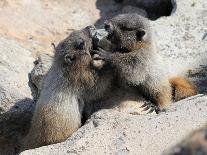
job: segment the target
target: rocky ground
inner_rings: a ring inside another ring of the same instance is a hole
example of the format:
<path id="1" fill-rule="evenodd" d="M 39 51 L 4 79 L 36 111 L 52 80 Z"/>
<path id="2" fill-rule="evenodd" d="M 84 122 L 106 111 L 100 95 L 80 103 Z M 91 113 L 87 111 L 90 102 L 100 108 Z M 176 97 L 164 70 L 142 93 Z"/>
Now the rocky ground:
<path id="1" fill-rule="evenodd" d="M 175 1 L 168 1 L 160 0 L 155 2 L 154 0 L 145 1 L 139 0 L 125 0 L 121 3 L 116 3 L 111 0 L 87 0 L 83 1 L 79 0 L 63 0 L 59 1 L 39 0 L 1 0 L 0 5 L 0 71 L 0 154 L 15 154 L 16 151 L 22 138 L 27 133 L 34 106 L 34 101 L 32 98 L 37 92 L 40 80 L 48 68 L 50 61 L 47 55 L 40 56 L 44 63 L 38 64 L 37 70 L 31 71 L 34 66 L 33 62 L 39 54 L 46 53 L 53 56 L 51 42 L 57 43 L 75 29 L 79 29 L 91 24 L 101 27 L 104 20 L 122 12 L 137 12 L 153 20 L 151 23 L 153 27 L 159 51 L 163 56 L 170 76 L 180 75 L 187 76 L 198 86 L 199 92 L 205 94 L 195 96 L 176 103 L 169 107 L 166 112 L 156 115 L 133 115 L 113 110 L 103 110 L 96 113 L 70 138 L 65 142 L 20 153 L 24 155 L 37 154 L 126 154 L 160 154 L 165 150 L 174 145 L 180 141 L 193 130 L 203 126 L 207 121 L 207 99 L 206 95 L 207 89 L 207 72 L 206 68 L 207 56 L 207 0 L 177 0 L 175 6 Z M 30 88 L 32 88 L 32 95 Z"/>

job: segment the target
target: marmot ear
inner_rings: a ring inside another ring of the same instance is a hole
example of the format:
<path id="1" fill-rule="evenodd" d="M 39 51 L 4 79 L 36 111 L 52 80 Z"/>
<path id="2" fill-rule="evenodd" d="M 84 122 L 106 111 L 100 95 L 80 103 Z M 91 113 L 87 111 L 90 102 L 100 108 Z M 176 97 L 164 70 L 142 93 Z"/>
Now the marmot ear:
<path id="1" fill-rule="evenodd" d="M 146 33 L 144 29 L 141 29 L 137 30 L 136 34 L 137 40 L 141 40 L 139 41 L 144 40 L 144 35 L 145 37 Z"/>
<path id="2" fill-rule="evenodd" d="M 52 45 L 55 53 L 56 51 L 56 47 L 55 43 L 51 43 L 51 47 Z"/>
<path id="3" fill-rule="evenodd" d="M 111 22 L 109 21 L 105 21 L 104 23 L 104 27 L 106 31 L 108 31 L 113 30 L 113 26 Z"/>

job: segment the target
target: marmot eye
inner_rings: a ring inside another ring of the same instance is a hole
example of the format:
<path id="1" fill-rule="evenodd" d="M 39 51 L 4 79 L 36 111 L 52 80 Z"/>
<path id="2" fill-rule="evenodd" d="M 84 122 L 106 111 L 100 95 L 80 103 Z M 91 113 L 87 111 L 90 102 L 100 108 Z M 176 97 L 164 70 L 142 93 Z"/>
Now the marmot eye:
<path id="1" fill-rule="evenodd" d="M 104 23 L 104 28 L 107 32 L 108 31 L 113 29 L 113 26 L 111 22 L 107 21 L 105 22 Z"/>
<path id="2" fill-rule="evenodd" d="M 145 30 L 138 30 L 136 34 L 138 40 L 139 38 L 140 40 L 144 37 L 145 33 Z"/>
<path id="3" fill-rule="evenodd" d="M 69 64 L 71 64 L 75 59 L 75 55 L 67 54 L 66 54 L 64 58 L 65 62 Z"/>
<path id="4" fill-rule="evenodd" d="M 110 41 L 112 39 L 113 33 L 109 33 L 106 38 L 106 39 Z"/>
<path id="5" fill-rule="evenodd" d="M 85 46 L 85 42 L 86 41 L 82 40 L 77 44 L 76 48 L 79 50 L 83 50 Z"/>
<path id="6" fill-rule="evenodd" d="M 110 26 L 107 22 L 104 26 L 105 29 L 109 29 L 110 27 Z"/>

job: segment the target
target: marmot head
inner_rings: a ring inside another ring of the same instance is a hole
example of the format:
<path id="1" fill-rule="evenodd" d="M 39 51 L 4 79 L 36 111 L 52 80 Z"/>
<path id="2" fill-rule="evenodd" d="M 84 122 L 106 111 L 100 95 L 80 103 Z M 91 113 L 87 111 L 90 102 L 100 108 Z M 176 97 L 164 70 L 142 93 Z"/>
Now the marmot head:
<path id="1" fill-rule="evenodd" d="M 110 20 L 105 22 L 105 30 L 109 32 L 107 39 L 111 42 L 115 49 L 120 51 L 121 52 L 129 52 L 135 50 L 133 49 L 138 49 L 143 47 L 143 46 L 151 43 L 151 32 L 150 25 L 148 19 L 145 18 L 137 14 L 122 14 L 117 16 L 116 16 Z"/>
<path id="2" fill-rule="evenodd" d="M 92 58 L 91 59 L 90 51 L 92 47 L 92 41 L 91 30 L 93 27 L 91 26 L 89 26 L 85 28 L 84 29 L 75 31 L 71 33 L 68 37 L 59 43 L 57 47 L 55 47 L 55 57 L 54 61 L 60 65 L 62 66 L 60 67 L 65 69 L 65 68 L 69 69 L 74 66 L 81 65 L 88 65 L 90 62 Z"/>
<path id="3" fill-rule="evenodd" d="M 93 85 L 94 78 L 90 65 L 91 67 L 92 58 L 90 54 L 90 50 L 92 49 L 92 30 L 90 29 L 95 29 L 91 26 L 86 27 L 86 28 L 72 32 L 69 37 L 68 37 L 58 44 L 58 45 L 55 49 L 54 63 L 57 67 L 57 68 L 61 70 L 63 74 L 62 76 L 66 79 L 69 80 L 70 87 L 75 88 L 73 89 L 80 92 L 83 91 L 88 87 L 92 87 L 90 86 Z"/>

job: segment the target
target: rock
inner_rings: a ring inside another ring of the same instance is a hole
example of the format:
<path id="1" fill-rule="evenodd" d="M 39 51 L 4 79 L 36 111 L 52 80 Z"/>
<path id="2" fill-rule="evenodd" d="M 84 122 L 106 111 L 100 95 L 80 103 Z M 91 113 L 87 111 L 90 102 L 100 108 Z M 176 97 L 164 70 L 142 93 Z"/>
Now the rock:
<path id="1" fill-rule="evenodd" d="M 31 50 L 34 54 L 43 53 L 51 53 L 52 49 L 51 43 L 53 42 L 57 43 L 64 38 L 75 29 L 80 29 L 86 26 L 94 23 L 99 17 L 99 11 L 96 7 L 96 0 L 86 0 L 82 1 L 80 0 L 76 1 L 72 0 L 53 1 L 43 0 L 31 0 L 27 1 L 23 0 L 16 1 L 12 0 L 0 0 L 0 35 L 6 38 L 18 40 L 17 41 L 25 47 Z M 13 12 L 15 8 L 15 13 Z"/>
<path id="2" fill-rule="evenodd" d="M 191 131 L 196 128 L 200 127 L 206 123 L 207 113 L 206 114 L 207 106 L 207 96 L 202 95 L 198 95 L 193 97 L 186 99 L 176 103 L 169 107 L 167 111 L 155 116 L 151 116 L 147 115 L 143 116 L 139 115 L 132 115 L 111 110 L 103 110 L 94 114 L 87 122 L 86 124 L 75 133 L 65 142 L 22 152 L 21 155 L 39 155 L 43 154 L 45 155 L 62 154 L 60 155 L 69 154 L 150 154 L 155 155 L 162 153 L 162 151 L 179 141 L 184 137 Z"/>
<path id="3" fill-rule="evenodd" d="M 154 20 L 160 17 L 165 16 L 170 16 L 176 9 L 176 4 L 175 0 L 121 0 L 120 2 L 122 6 L 129 6 L 134 7 L 141 8 L 147 12 L 149 18 L 153 20 Z M 132 9 L 131 7 L 131 11 L 129 9 L 129 12 L 135 12 L 134 11 L 133 7 Z M 114 0 L 116 1 L 118 0 Z"/>
<path id="4" fill-rule="evenodd" d="M 50 68 L 52 64 L 52 56 L 51 56 L 47 54 L 41 54 L 34 63 L 35 66 L 34 67 L 30 73 L 29 74 L 29 85 L 31 89 L 32 93 L 32 94 L 34 101 L 36 101 L 38 97 L 41 90 L 41 86 L 43 78 L 46 74 Z"/>
<path id="5" fill-rule="evenodd" d="M 35 105 L 31 99 L 27 98 L 26 98 L 18 102 L 8 111 L 1 115 L 0 116 L 0 150 L 1 154 L 6 155 L 10 155 L 14 154 L 18 152 L 21 145 L 21 142 L 23 138 L 27 133 L 29 131 L 30 123 L 32 116 L 34 108 L 34 104 Z"/>
<path id="6" fill-rule="evenodd" d="M 0 38 L 0 49 L 1 53 L 0 58 L 0 71 L 1 69 L 0 76 L 0 109 L 4 112 L 9 110 L 15 103 L 20 101 L 25 98 L 31 98 L 31 94 L 30 90 L 28 86 L 28 72 L 30 72 L 33 66 L 32 61 L 33 63 L 33 59 L 31 55 L 31 52 L 25 49 L 16 43 L 17 42 L 7 40 L 2 38 Z"/>
<path id="7" fill-rule="evenodd" d="M 205 34 L 206 30 L 205 30 L 207 23 L 207 12 L 206 8 L 207 4 L 207 1 L 203 0 L 196 1 L 195 3 L 189 0 L 177 0 L 177 8 L 176 12 L 172 16 L 160 18 L 159 20 L 153 21 L 151 23 L 155 33 L 154 37 L 155 37 L 159 51 L 163 56 L 166 63 L 166 67 L 169 71 L 169 74 L 174 76 L 176 75 L 180 75 L 184 74 L 188 76 L 190 72 L 200 72 L 204 70 L 203 66 L 206 66 L 207 50 L 207 40 L 202 39 Z M 196 82 L 201 80 L 206 79 L 206 74 L 201 76 L 197 76 L 193 78 Z M 206 87 L 199 90 L 203 91 L 202 92 L 207 90 Z M 198 85 L 203 87 L 199 81 Z"/>
<path id="8" fill-rule="evenodd" d="M 200 154 L 204 155 L 207 154 L 207 125 L 204 126 L 206 127 L 203 127 L 195 131 L 189 135 L 187 137 L 174 147 L 169 150 L 164 152 L 163 155 L 196 155 Z"/>
<path id="9" fill-rule="evenodd" d="M 1 53 L 0 58 L 0 71 L 1 69 L 0 76 L 0 151 L 3 155 L 5 151 L 9 154 L 8 150 L 12 151 L 10 153 L 14 151 L 14 144 L 17 144 L 17 141 L 19 141 L 25 133 L 28 128 L 29 122 L 31 118 L 31 111 L 33 106 L 33 102 L 31 99 L 31 94 L 30 90 L 28 86 L 28 72 L 32 69 L 33 65 L 32 63 L 33 59 L 31 55 L 31 52 L 27 50 L 20 46 L 17 42 L 0 38 L 0 49 Z"/>

